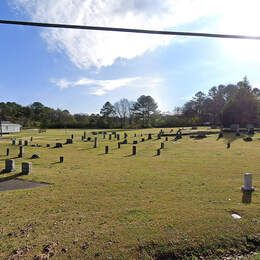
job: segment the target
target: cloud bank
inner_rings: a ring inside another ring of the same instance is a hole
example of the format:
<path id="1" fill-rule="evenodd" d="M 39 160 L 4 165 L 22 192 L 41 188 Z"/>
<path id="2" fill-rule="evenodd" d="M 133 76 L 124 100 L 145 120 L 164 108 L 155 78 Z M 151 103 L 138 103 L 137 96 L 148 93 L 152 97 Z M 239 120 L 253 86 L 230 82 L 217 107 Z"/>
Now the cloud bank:
<path id="1" fill-rule="evenodd" d="M 177 26 L 193 22 L 211 12 L 212 6 L 208 4 L 202 7 L 204 0 L 108 0 L 61 0 L 57 1 L 49 0 L 10 0 L 13 7 L 24 12 L 34 21 L 60 23 L 66 23 L 88 25 L 120 27 L 138 28 L 155 29 L 159 30 L 176 28 Z M 169 44 L 173 38 L 168 36 L 142 35 L 138 35 L 126 33 L 106 32 L 98 32 L 77 30 L 57 29 L 45 29 L 41 34 L 51 50 L 64 52 L 75 65 L 80 68 L 88 68 L 92 67 L 99 68 L 112 65 L 118 59 L 131 59 L 144 54 L 145 52 L 152 51 L 161 46 L 165 46 Z"/>
<path id="2" fill-rule="evenodd" d="M 70 81 L 66 79 L 52 79 L 51 82 L 57 86 L 62 90 L 70 88 L 83 87 L 88 89 L 88 94 L 99 96 L 105 95 L 107 93 L 115 90 L 120 88 L 129 87 L 137 87 L 141 85 L 149 86 L 150 90 L 154 88 L 159 86 L 162 82 L 162 80 L 158 78 L 154 78 L 132 77 L 127 77 L 129 78 L 109 79 L 104 79 L 102 80 L 86 78 L 81 78 L 78 80 L 74 81 Z"/>

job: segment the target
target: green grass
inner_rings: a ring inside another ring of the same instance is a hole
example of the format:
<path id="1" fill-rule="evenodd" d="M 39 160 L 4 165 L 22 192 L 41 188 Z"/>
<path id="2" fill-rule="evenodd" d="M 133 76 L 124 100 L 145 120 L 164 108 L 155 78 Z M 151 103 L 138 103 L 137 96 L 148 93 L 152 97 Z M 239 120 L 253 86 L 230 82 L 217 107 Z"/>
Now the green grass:
<path id="1" fill-rule="evenodd" d="M 30 246 L 30 251 L 23 256 L 29 258 L 42 253 L 44 246 L 54 242 L 58 242 L 54 249 L 56 258 L 61 259 L 70 257 L 74 259 L 91 258 L 98 256 L 103 259 L 111 259 L 148 258 L 154 255 L 180 252 L 199 248 L 202 253 L 205 249 L 220 251 L 227 245 L 235 247 L 249 235 L 256 235 L 260 233 L 260 198 L 259 191 L 253 192 L 252 204 L 243 204 L 240 188 L 243 183 L 243 172 L 253 172 L 254 187 L 260 188 L 260 134 L 254 136 L 254 141 L 248 143 L 240 139 L 233 142 L 230 149 L 226 149 L 225 140 L 216 141 L 217 135 L 212 135 L 202 140 L 194 140 L 186 137 L 174 143 L 170 137 L 159 157 L 155 156 L 156 150 L 164 139 L 146 141 L 137 145 L 137 156 L 131 156 L 132 144 L 124 145 L 117 149 L 117 140 L 104 140 L 99 135 L 99 148 L 93 149 L 93 143 L 79 141 L 84 130 L 49 130 L 42 134 L 28 129 L 15 137 L 25 139 L 34 136 L 33 144 L 42 144 L 44 147 L 25 147 L 25 158 L 15 159 L 18 173 L 22 161 L 33 161 L 33 174 L 21 178 L 29 180 L 48 182 L 50 186 L 27 190 L 6 191 L 0 193 L 0 259 L 4 259 L 11 255 L 13 250 Z M 0 142 L 0 169 L 4 169 L 5 149 L 10 146 L 10 157 L 17 157 L 18 147 L 11 146 L 10 136 L 5 136 Z M 133 140 L 141 140 L 140 133 L 158 133 L 159 129 L 149 129 L 145 130 L 128 131 L 130 144 Z M 75 143 L 71 145 L 64 145 L 62 149 L 45 148 L 47 142 L 52 146 L 57 142 L 64 142 L 73 132 Z M 234 211 L 242 216 L 242 220 L 235 220 L 230 216 Z M 104 145 L 109 145 L 111 153 L 104 155 Z M 40 159 L 32 160 L 28 159 L 35 153 L 40 154 Z M 57 163 L 62 154 L 65 159 L 63 164 Z M 13 174 L 1 174 L 0 178 L 4 178 Z M 62 252 L 62 248 L 66 248 L 67 252 Z M 138 134 L 137 138 L 133 137 L 134 133 Z M 83 244 L 88 245 L 82 249 Z"/>

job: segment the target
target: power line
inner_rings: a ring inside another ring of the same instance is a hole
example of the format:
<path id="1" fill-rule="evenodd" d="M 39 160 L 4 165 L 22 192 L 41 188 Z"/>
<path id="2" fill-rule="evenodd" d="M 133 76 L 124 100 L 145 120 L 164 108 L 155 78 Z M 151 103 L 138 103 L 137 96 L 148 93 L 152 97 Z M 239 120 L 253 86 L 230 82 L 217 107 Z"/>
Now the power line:
<path id="1" fill-rule="evenodd" d="M 25 26 L 41 27 L 48 28 L 74 29 L 86 30 L 101 31 L 123 32 L 132 33 L 146 34 L 161 35 L 183 36 L 192 37 L 201 37 L 216 38 L 237 39 L 260 40 L 260 36 L 241 35 L 227 34 L 205 33 L 195 32 L 177 31 L 155 30 L 140 29 L 128 28 L 112 27 L 92 26 L 80 25 L 62 24 L 52 23 L 30 22 L 26 21 L 4 20 L 0 20 L 0 24 L 18 25 Z"/>

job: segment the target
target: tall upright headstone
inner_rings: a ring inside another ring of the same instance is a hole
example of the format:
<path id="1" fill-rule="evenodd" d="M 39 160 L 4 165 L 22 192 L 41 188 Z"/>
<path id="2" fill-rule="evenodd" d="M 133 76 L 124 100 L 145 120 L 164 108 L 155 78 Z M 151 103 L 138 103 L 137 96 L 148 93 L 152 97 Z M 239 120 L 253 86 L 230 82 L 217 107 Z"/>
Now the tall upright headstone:
<path id="1" fill-rule="evenodd" d="M 11 159 L 6 159 L 5 162 L 5 172 L 10 172 L 15 171 L 15 161 Z"/>
<path id="2" fill-rule="evenodd" d="M 31 173 L 32 169 L 32 163 L 30 162 L 23 162 L 22 165 L 22 174 L 27 175 Z"/>
<path id="3" fill-rule="evenodd" d="M 108 154 L 109 150 L 109 146 L 105 146 L 105 154 Z"/>
<path id="4" fill-rule="evenodd" d="M 19 152 L 18 157 L 21 158 L 23 157 L 24 153 L 24 147 L 23 146 L 19 146 Z"/>
<path id="5" fill-rule="evenodd" d="M 137 149 L 136 145 L 135 147 L 134 145 L 132 148 L 132 155 L 136 155 Z"/>
<path id="6" fill-rule="evenodd" d="M 97 148 L 98 144 L 98 140 L 96 136 L 94 139 L 94 144 L 93 148 Z"/>

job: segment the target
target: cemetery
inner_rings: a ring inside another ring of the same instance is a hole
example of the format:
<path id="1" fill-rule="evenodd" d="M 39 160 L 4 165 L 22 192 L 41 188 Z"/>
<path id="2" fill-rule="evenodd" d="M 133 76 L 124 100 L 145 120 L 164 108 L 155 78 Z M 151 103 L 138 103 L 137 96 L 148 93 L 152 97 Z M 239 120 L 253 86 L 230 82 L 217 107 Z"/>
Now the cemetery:
<path id="1" fill-rule="evenodd" d="M 56 259 L 97 259 L 160 259 L 202 256 L 211 258 L 233 255 L 250 255 L 259 250 L 260 242 L 260 129 L 244 129 L 234 126 L 228 129 L 218 129 L 206 127 L 127 130 L 94 130 L 68 129 L 38 131 L 26 130 L 0 138 L 0 192 L 1 208 L 0 259 L 16 259 L 23 257 L 30 259 L 47 259 L 52 256 Z"/>

